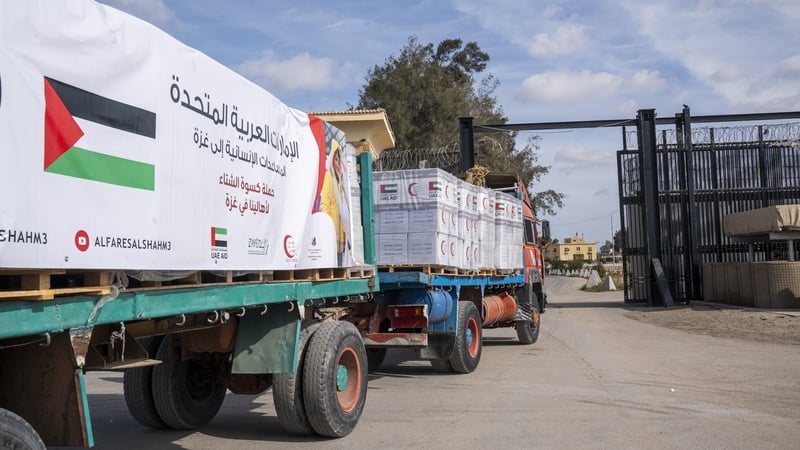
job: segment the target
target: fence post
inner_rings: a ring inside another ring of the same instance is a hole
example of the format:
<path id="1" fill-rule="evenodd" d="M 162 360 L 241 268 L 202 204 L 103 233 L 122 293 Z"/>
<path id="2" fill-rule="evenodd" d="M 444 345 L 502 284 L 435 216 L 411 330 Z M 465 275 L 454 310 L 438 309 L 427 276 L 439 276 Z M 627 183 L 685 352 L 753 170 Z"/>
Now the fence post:
<path id="1" fill-rule="evenodd" d="M 473 117 L 459 117 L 460 143 L 460 149 L 459 172 L 464 173 L 475 165 L 474 148 L 474 140 Z"/>
<path id="2" fill-rule="evenodd" d="M 661 263 L 661 250 L 659 217 L 657 156 L 656 151 L 656 132 L 655 109 L 644 109 L 638 111 L 637 120 L 637 130 L 638 142 L 642 160 L 640 177 L 644 195 L 644 211 L 646 228 L 647 254 L 650 268 L 649 293 L 648 302 L 651 306 L 656 304 L 656 299 L 660 300 L 661 305 L 669 307 L 674 305 L 670 290 Z"/>
<path id="3" fill-rule="evenodd" d="M 699 244 L 699 221 L 696 201 L 694 160 L 690 108 L 684 105 L 681 115 L 681 119 L 684 147 L 686 155 L 686 170 L 688 210 L 688 248 L 690 249 L 691 257 L 689 276 L 689 285 L 686 291 L 691 297 L 691 299 L 699 299 L 703 297 L 700 293 L 701 281 L 700 258 L 698 250 Z"/>

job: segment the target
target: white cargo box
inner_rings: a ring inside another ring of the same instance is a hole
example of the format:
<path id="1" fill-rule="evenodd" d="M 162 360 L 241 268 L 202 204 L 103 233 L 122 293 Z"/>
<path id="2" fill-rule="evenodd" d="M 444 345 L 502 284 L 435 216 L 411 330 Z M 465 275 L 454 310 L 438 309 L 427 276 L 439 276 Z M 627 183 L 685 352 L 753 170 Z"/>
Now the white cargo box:
<path id="1" fill-rule="evenodd" d="M 476 214 L 480 212 L 479 206 L 481 187 L 476 186 L 462 181 L 459 185 L 458 207 L 460 211 L 463 211 Z"/>
<path id="2" fill-rule="evenodd" d="M 477 213 L 472 213 L 460 210 L 459 209 L 458 218 L 458 228 L 457 237 L 470 241 L 478 241 L 480 236 L 480 218 Z"/>
<path id="3" fill-rule="evenodd" d="M 376 208 L 390 205 L 405 204 L 417 206 L 433 203 L 439 203 L 453 207 L 457 207 L 457 187 L 458 179 L 440 169 L 432 168 L 428 169 L 400 170 L 396 171 L 379 171 L 373 173 L 374 201 Z"/>
<path id="4" fill-rule="evenodd" d="M 374 211 L 375 221 L 375 228 L 376 234 L 382 234 L 405 233 L 409 232 L 409 211 L 405 210 L 390 210 Z"/>
<path id="5" fill-rule="evenodd" d="M 397 233 L 395 234 L 384 234 L 375 236 L 376 244 L 376 253 L 377 263 L 380 265 L 406 264 L 408 260 L 409 242 L 408 233 Z"/>
<path id="6" fill-rule="evenodd" d="M 454 235 L 458 233 L 458 217 L 456 208 L 436 203 L 430 207 L 419 209 L 413 209 L 408 212 L 408 230 L 410 233 L 421 232 L 436 232 Z"/>
<path id="7" fill-rule="evenodd" d="M 417 232 L 419 233 L 408 233 L 408 253 L 407 264 L 420 265 L 430 264 L 448 266 L 452 265 L 451 251 L 456 250 L 451 248 L 451 241 L 452 237 L 444 233 Z"/>

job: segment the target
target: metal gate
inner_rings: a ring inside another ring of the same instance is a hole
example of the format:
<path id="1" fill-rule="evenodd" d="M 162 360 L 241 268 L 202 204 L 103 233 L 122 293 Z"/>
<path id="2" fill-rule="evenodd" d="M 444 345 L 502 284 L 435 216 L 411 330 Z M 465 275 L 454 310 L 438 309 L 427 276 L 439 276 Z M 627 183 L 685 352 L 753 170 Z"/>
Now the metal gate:
<path id="1" fill-rule="evenodd" d="M 623 240 L 623 266 L 625 278 L 625 301 L 669 306 L 702 298 L 702 262 L 747 261 L 748 244 L 723 235 L 722 219 L 726 214 L 775 205 L 800 203 L 800 123 L 791 123 L 691 129 L 693 119 L 686 108 L 671 121 L 670 128 L 657 130 L 654 110 L 641 110 L 637 119 L 635 131 L 623 132 L 623 150 L 617 152 L 620 212 Z M 754 249 L 754 260 L 769 260 L 787 252 L 786 242 L 756 242 Z M 720 122 L 747 119 L 741 116 L 704 116 L 701 122 Z M 797 118 L 796 113 L 772 114 L 771 119 Z M 659 125 L 670 122 L 659 118 Z M 795 242 L 795 253 L 800 248 Z"/>
<path id="2" fill-rule="evenodd" d="M 636 119 L 613 119 L 563 122 L 473 125 L 471 116 L 459 118 L 461 155 L 460 170 L 464 171 L 474 164 L 473 134 L 479 132 L 556 130 L 607 127 L 623 127 L 623 149 L 617 153 L 620 222 L 623 239 L 624 298 L 626 302 L 668 306 L 702 298 L 702 263 L 708 262 L 746 261 L 749 253 L 749 246 L 723 235 L 722 220 L 726 214 L 775 205 L 800 203 L 800 122 L 800 111 L 771 113 L 700 116 L 692 117 L 687 106 L 673 117 L 657 118 L 654 108 L 639 110 Z M 754 261 L 780 259 L 775 255 L 788 253 L 784 242 L 763 242 L 754 244 Z M 692 123 L 740 123 L 737 127 L 700 128 L 693 130 Z M 775 121 L 784 122 L 776 125 L 749 125 Z M 800 242 L 795 242 L 795 254 L 800 254 Z"/>

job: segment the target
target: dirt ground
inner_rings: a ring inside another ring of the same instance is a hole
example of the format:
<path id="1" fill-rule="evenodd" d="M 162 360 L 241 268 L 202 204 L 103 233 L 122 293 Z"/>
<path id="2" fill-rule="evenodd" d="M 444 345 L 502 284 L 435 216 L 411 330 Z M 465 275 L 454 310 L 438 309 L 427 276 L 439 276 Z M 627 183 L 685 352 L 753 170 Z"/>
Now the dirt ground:
<path id="1" fill-rule="evenodd" d="M 783 312 L 734 308 L 702 302 L 697 302 L 693 304 L 666 309 L 641 307 L 626 307 L 629 311 L 624 314 L 629 318 L 661 326 L 679 329 L 698 334 L 755 341 L 800 345 L 800 311 L 796 310 Z"/>

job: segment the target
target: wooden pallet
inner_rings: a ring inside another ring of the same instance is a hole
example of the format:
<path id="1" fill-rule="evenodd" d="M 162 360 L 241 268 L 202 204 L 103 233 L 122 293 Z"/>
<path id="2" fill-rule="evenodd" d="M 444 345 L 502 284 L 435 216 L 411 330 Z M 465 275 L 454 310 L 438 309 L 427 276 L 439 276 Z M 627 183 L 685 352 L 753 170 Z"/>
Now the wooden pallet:
<path id="1" fill-rule="evenodd" d="M 8 286 L 7 290 L 0 290 L 0 300 L 16 299 L 33 300 L 50 300 L 58 296 L 82 294 L 103 295 L 110 293 L 110 283 L 112 272 L 98 271 L 87 271 L 82 274 L 82 281 L 80 286 L 74 285 L 66 270 L 49 270 L 5 269 L 0 271 L 0 280 L 4 287 Z"/>
<path id="2" fill-rule="evenodd" d="M 27 300 L 51 300 L 56 297 L 81 294 L 96 295 L 104 295 L 111 292 L 111 285 L 115 271 L 87 271 L 31 269 L 0 269 L 0 301 L 16 299 Z M 375 276 L 375 269 L 369 265 L 362 267 L 309 269 L 297 270 L 275 270 L 240 273 L 232 271 L 197 271 L 181 277 L 164 281 L 144 280 L 143 282 L 129 277 L 128 291 L 174 289 L 201 286 L 308 281 L 314 282 L 363 278 Z"/>
<path id="3" fill-rule="evenodd" d="M 428 274 L 453 275 L 467 275 L 471 272 L 454 266 L 450 266 L 430 264 L 415 265 L 411 264 L 402 264 L 400 265 L 395 265 L 381 266 L 381 269 L 390 272 L 422 272 Z"/>
<path id="4" fill-rule="evenodd" d="M 324 281 L 366 278 L 372 277 L 375 273 L 375 269 L 370 266 L 361 266 L 359 267 L 337 268 L 300 269 L 292 270 L 271 271 L 267 281 L 272 282 L 311 281 Z"/>

